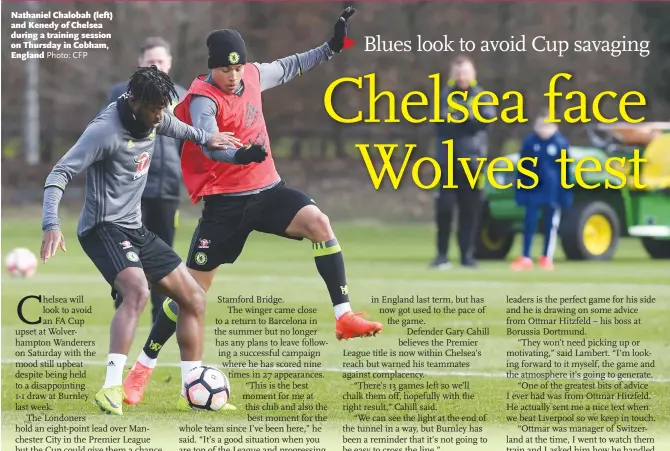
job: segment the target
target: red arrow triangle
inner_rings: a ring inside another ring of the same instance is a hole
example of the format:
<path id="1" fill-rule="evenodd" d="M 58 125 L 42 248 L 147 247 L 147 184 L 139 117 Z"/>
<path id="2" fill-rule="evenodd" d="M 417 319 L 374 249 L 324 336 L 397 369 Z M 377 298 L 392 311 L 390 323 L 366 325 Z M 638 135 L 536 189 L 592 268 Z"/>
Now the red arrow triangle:
<path id="1" fill-rule="evenodd" d="M 343 50 L 345 50 L 355 45 L 356 43 L 355 41 L 345 36 L 344 39 L 344 43 Z"/>

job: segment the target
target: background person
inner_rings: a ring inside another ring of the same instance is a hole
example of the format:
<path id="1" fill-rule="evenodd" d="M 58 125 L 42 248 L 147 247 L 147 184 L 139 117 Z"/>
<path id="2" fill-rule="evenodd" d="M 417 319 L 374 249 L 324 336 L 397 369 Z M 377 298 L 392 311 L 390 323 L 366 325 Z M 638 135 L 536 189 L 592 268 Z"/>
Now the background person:
<path id="1" fill-rule="evenodd" d="M 460 258 L 462 267 L 475 267 L 474 250 L 474 239 L 482 206 L 482 192 L 478 186 L 472 187 L 463 166 L 456 158 L 469 158 L 470 174 L 477 174 L 478 158 L 488 155 L 487 134 L 488 123 L 480 122 L 473 113 L 472 99 L 484 89 L 477 84 L 475 67 L 471 59 L 465 56 L 459 56 L 452 62 L 450 79 L 441 96 L 442 117 L 446 119 L 447 114 L 451 113 L 452 121 L 462 119 L 463 113 L 449 107 L 447 100 L 450 94 L 455 91 L 464 91 L 466 95 L 454 95 L 451 102 L 461 104 L 468 109 L 468 119 L 461 123 L 445 122 L 437 124 L 437 160 L 443 168 L 441 184 L 436 196 L 435 213 L 437 228 L 437 255 L 431 264 L 432 268 L 443 269 L 449 268 L 448 249 L 452 226 L 454 209 L 458 205 L 458 243 L 460 250 Z M 453 140 L 453 168 L 454 178 L 453 183 L 457 188 L 446 189 L 441 187 L 448 184 L 447 176 L 448 146 L 442 143 L 447 140 Z M 485 119 L 493 119 L 497 113 L 495 107 L 487 105 L 478 107 L 478 114 Z M 480 101 L 492 101 L 491 96 L 482 96 Z"/>
<path id="2" fill-rule="evenodd" d="M 515 181 L 515 199 L 518 205 L 525 207 L 523 242 L 523 255 L 517 258 L 511 266 L 512 270 L 525 270 L 532 269 L 531 246 L 537 227 L 540 211 L 543 213 L 544 227 L 544 248 L 538 262 L 540 267 L 547 270 L 553 269 L 553 257 L 557 242 L 561 213 L 569 208 L 572 202 L 572 190 L 561 187 L 561 164 L 557 161 L 564 149 L 570 159 L 568 139 L 559 131 L 557 124 L 545 122 L 549 114 L 545 112 L 536 119 L 533 132 L 523 140 L 520 158 L 538 158 L 535 166 L 528 162 L 523 162 L 524 168 L 538 175 L 537 185 L 531 189 L 519 188 L 519 184 Z M 517 180 L 527 187 L 534 185 L 531 177 L 517 172 Z M 573 183 L 570 165 L 566 164 L 566 179 L 568 184 Z"/>

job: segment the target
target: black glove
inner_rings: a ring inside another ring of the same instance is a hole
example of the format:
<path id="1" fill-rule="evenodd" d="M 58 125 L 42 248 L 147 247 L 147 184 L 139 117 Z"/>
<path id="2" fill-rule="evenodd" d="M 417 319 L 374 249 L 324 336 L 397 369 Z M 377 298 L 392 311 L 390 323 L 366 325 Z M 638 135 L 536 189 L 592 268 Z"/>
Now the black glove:
<path id="1" fill-rule="evenodd" d="M 257 144 L 253 144 L 238 149 L 235 154 L 235 159 L 238 164 L 245 165 L 249 164 L 253 162 L 260 163 L 266 159 L 267 155 L 267 151 L 265 147 L 261 145 Z"/>
<path id="2" fill-rule="evenodd" d="M 344 39 L 347 35 L 347 20 L 356 12 L 355 8 L 351 7 L 347 7 L 342 13 L 334 26 L 334 34 L 328 42 L 330 49 L 335 53 L 339 53 L 343 50 L 344 44 Z"/>

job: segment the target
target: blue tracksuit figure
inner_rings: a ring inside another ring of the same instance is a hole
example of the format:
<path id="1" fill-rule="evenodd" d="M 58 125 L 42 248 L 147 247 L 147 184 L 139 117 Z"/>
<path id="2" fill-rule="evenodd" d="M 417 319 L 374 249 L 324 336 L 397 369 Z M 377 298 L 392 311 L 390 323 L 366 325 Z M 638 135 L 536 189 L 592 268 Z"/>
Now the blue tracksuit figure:
<path id="1" fill-rule="evenodd" d="M 535 166 L 529 161 L 523 162 L 523 167 L 537 174 L 538 182 L 532 189 L 520 188 L 516 182 L 515 199 L 518 205 L 525 207 L 523 239 L 523 255 L 513 262 L 512 268 L 516 270 L 530 269 L 534 265 L 531 256 L 531 245 L 536 229 L 540 212 L 542 210 L 544 222 L 544 246 L 542 255 L 539 260 L 540 266 L 544 269 L 553 269 L 553 257 L 557 241 L 561 212 L 569 208 L 572 202 L 572 191 L 562 185 L 562 177 L 568 185 L 572 183 L 571 169 L 569 164 L 564 165 L 566 174 L 562 175 L 562 169 L 561 164 L 558 160 L 564 150 L 569 159 L 569 141 L 560 133 L 556 124 L 544 122 L 546 117 L 542 116 L 536 120 L 534 131 L 524 139 L 521 151 L 520 158 L 528 157 L 537 159 Z M 516 179 L 527 187 L 533 185 L 534 180 L 529 176 L 519 172 Z"/>

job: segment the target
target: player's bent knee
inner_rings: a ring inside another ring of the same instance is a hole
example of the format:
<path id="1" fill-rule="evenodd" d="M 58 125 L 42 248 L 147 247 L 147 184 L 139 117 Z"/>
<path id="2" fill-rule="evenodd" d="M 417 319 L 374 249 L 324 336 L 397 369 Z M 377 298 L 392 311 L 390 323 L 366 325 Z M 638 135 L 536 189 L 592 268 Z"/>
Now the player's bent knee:
<path id="1" fill-rule="evenodd" d="M 329 218 L 314 205 L 309 205 L 302 208 L 297 214 L 285 232 L 291 236 L 296 236 L 309 239 L 310 241 L 317 242 L 326 241 L 333 238 L 333 233 L 330 224 Z"/>
<path id="2" fill-rule="evenodd" d="M 138 309 L 143 310 L 147 303 L 151 295 L 151 292 L 147 286 L 140 288 L 136 291 L 136 295 L 138 300 Z"/>
<path id="3" fill-rule="evenodd" d="M 308 218 L 307 217 L 304 225 L 306 237 L 312 241 L 317 242 L 325 241 L 332 238 L 332 230 L 328 216 L 318 210 L 311 212 Z"/>
<path id="4" fill-rule="evenodd" d="M 141 313 L 145 307 L 150 296 L 150 290 L 142 269 L 132 267 L 124 269 L 117 275 L 114 286 L 117 292 L 123 299 L 119 307 L 126 309 L 131 309 Z"/>
<path id="5" fill-rule="evenodd" d="M 205 312 L 206 304 L 206 296 L 204 290 L 198 286 L 190 289 L 184 293 L 184 297 L 183 301 L 180 306 L 181 309 L 187 310 L 192 314 L 199 316 L 204 316 Z"/>
<path id="6" fill-rule="evenodd" d="M 147 304 L 150 295 L 150 291 L 147 286 L 136 286 L 134 287 L 130 287 L 125 290 L 125 294 L 123 296 L 123 300 L 122 305 L 126 308 L 131 309 L 139 314 L 143 311 Z"/>
<path id="7" fill-rule="evenodd" d="M 319 242 L 328 240 L 332 238 L 332 231 L 330 223 L 328 216 L 321 212 L 314 218 L 311 224 L 311 233 L 315 241 Z"/>

